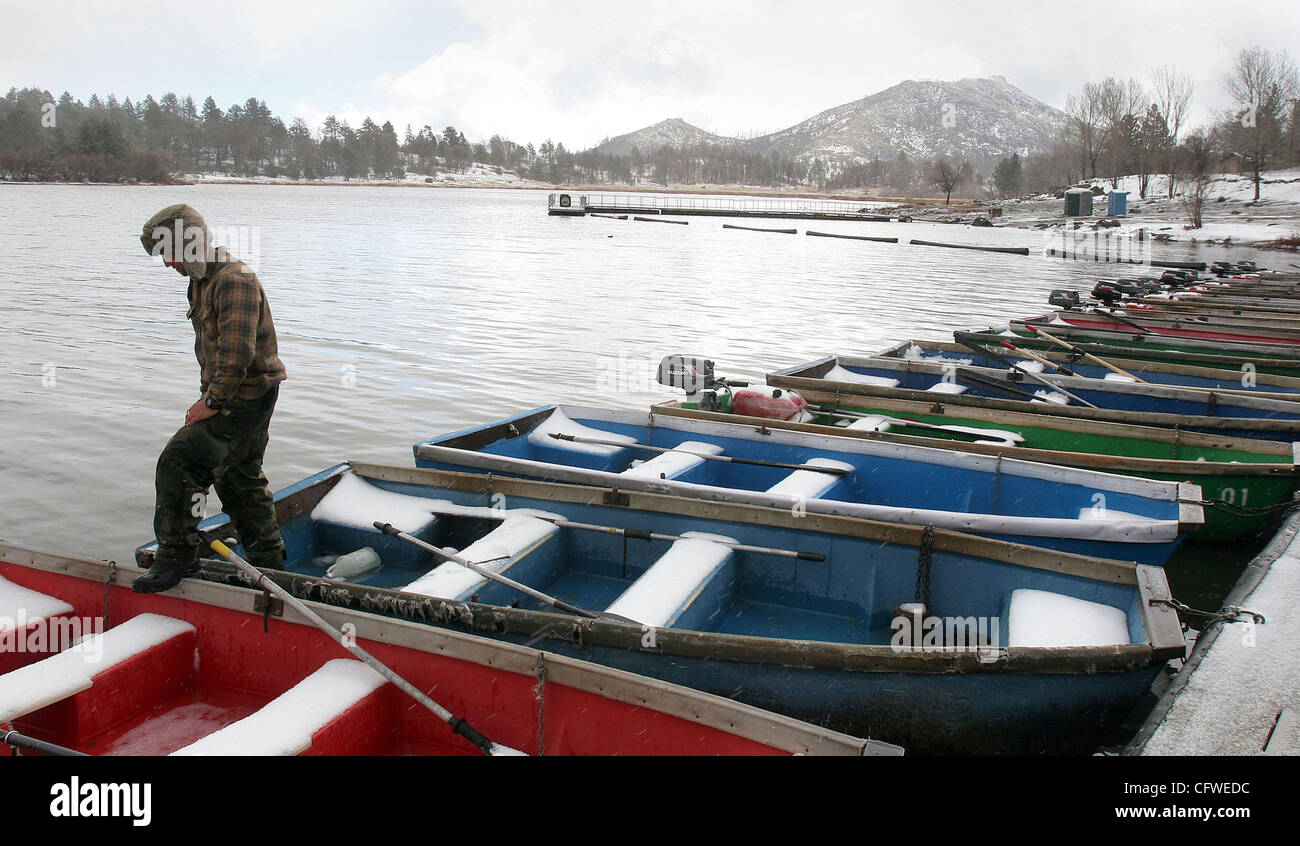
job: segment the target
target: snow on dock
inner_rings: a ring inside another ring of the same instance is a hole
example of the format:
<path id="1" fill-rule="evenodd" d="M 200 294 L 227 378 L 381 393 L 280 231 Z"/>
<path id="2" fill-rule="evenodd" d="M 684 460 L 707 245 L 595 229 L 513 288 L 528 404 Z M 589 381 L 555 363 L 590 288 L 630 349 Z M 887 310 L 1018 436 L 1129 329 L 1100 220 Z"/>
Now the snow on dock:
<path id="1" fill-rule="evenodd" d="M 1125 754 L 1160 755 L 1300 755 L 1300 730 L 1296 729 L 1300 710 L 1300 512 L 1291 513 L 1271 543 L 1250 564 L 1225 602 L 1264 615 L 1265 623 L 1255 626 L 1245 614 L 1242 622 L 1224 623 L 1203 635 L 1185 665 L 1128 748 Z"/>

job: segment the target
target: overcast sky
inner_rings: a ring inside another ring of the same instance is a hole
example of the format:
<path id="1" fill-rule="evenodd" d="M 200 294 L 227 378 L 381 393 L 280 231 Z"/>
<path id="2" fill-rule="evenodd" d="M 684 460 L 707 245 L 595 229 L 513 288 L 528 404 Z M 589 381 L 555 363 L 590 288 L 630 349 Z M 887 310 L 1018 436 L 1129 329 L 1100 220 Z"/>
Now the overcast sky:
<path id="1" fill-rule="evenodd" d="M 1193 124 L 1227 107 L 1222 80 L 1238 50 L 1253 45 L 1299 52 L 1300 4 L 1292 0 L 1061 3 L 834 0 L 380 0 L 333 5 L 327 0 L 226 0 L 221 3 L 0 0 L 0 85 L 67 91 L 83 101 L 94 93 L 140 98 L 172 91 L 201 100 L 211 94 L 222 108 L 256 95 L 287 122 L 300 116 L 315 128 L 331 112 L 355 126 L 367 115 L 398 128 L 454 125 L 475 142 L 497 132 L 520 143 L 551 138 L 575 149 L 675 116 L 722 135 L 757 134 L 787 127 L 828 108 L 865 96 L 909 78 L 947 79 L 998 74 L 1049 105 L 1062 107 L 1069 92 L 1108 75 L 1148 79 L 1151 67 L 1170 61 L 1194 77 Z"/>

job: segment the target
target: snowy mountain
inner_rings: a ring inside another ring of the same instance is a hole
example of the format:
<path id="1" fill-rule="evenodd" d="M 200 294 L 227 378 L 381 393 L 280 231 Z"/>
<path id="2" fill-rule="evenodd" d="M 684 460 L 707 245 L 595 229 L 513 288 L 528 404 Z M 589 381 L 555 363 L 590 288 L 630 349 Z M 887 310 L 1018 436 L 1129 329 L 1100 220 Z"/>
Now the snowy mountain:
<path id="1" fill-rule="evenodd" d="M 711 134 L 678 118 L 672 118 L 642 129 L 606 140 L 594 149 L 598 152 L 611 155 L 626 156 L 630 154 L 633 147 L 637 147 L 643 156 L 647 156 L 665 145 L 677 148 L 693 145 L 699 143 L 710 143 L 728 145 L 736 145 L 740 143 L 735 139 Z"/>
<path id="2" fill-rule="evenodd" d="M 833 167 L 869 161 L 876 157 L 888 162 L 901 152 L 914 159 L 930 159 L 944 154 L 958 161 L 968 159 L 978 168 L 987 170 L 1000 159 L 1016 151 L 1022 155 L 1046 150 L 1066 119 L 1064 114 L 1023 92 L 1000 76 L 952 81 L 909 80 L 856 101 L 828 109 L 790 128 L 746 141 L 711 134 L 675 118 L 610 140 L 595 148 L 599 151 L 625 156 L 634 144 L 646 155 L 665 144 L 677 147 L 702 141 L 741 147 L 763 153 L 776 152 L 808 162 L 818 157 Z"/>
<path id="3" fill-rule="evenodd" d="M 820 158 L 838 163 L 865 162 L 877 156 L 884 161 L 895 157 L 900 151 L 917 160 L 946 155 L 957 160 L 968 159 L 976 166 L 986 168 L 1011 153 L 1039 152 L 1048 148 L 1065 120 L 1064 114 L 1025 93 L 999 76 L 985 79 L 968 78 L 956 81 L 908 80 L 876 94 L 825 111 L 801 123 L 750 142 L 761 151 L 777 151 L 798 159 Z"/>

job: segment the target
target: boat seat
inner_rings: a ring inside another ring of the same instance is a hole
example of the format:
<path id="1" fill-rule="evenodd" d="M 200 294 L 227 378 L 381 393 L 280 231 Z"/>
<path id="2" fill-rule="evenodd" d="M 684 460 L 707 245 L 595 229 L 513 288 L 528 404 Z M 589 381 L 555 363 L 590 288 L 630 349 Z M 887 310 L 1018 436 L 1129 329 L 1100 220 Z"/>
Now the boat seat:
<path id="1" fill-rule="evenodd" d="M 529 586 L 534 587 L 550 582 L 560 565 L 560 529 L 550 521 L 526 514 L 508 512 L 501 524 L 459 552 L 461 557 Z M 477 573 L 452 561 L 446 561 L 400 589 L 406 592 L 441 598 L 468 601 L 477 593 L 481 602 L 504 605 L 523 597 L 519 592 L 499 583 L 486 579 Z"/>
<path id="2" fill-rule="evenodd" d="M 384 752 L 392 739 L 393 723 L 391 708 L 392 699 L 384 693 L 393 690 L 382 676 L 359 660 L 341 658 L 329 661 L 305 679 L 252 714 L 173 752 L 177 756 L 289 756 L 306 753 L 340 755 L 378 754 Z"/>
<path id="3" fill-rule="evenodd" d="M 717 455 L 723 452 L 722 446 L 696 441 L 686 441 L 677 446 L 672 452 L 659 453 L 654 457 L 622 471 L 620 475 L 642 479 L 656 479 L 679 480 L 692 471 L 702 468 L 708 461 L 700 455 Z"/>
<path id="4" fill-rule="evenodd" d="M 928 392 L 957 395 L 966 392 L 967 386 L 952 382 L 940 381 L 925 389 Z"/>
<path id="5" fill-rule="evenodd" d="M 895 419 L 880 415 L 868 415 L 850 422 L 846 428 L 852 430 L 877 432 L 882 433 L 887 432 L 897 421 Z"/>
<path id="6" fill-rule="evenodd" d="M 836 363 L 822 378 L 824 379 L 880 387 L 895 387 L 899 385 L 899 379 L 875 376 L 852 371 Z"/>
<path id="7" fill-rule="evenodd" d="M 687 531 L 605 610 L 629 618 L 648 626 L 708 630 L 710 622 L 728 607 L 735 580 L 733 550 L 726 544 L 736 542 L 727 537 Z"/>
<path id="8" fill-rule="evenodd" d="M 540 461 L 599 470 L 612 471 L 627 464 L 636 452 L 625 447 L 575 442 L 553 438 L 551 434 L 561 434 L 584 438 L 631 444 L 637 440 L 630 436 L 590 427 L 572 420 L 559 408 L 555 408 L 548 417 L 531 430 L 527 436 L 531 458 Z"/>
<path id="9" fill-rule="evenodd" d="M 194 685 L 197 660 L 197 632 L 191 623 L 155 614 L 141 614 L 100 634 L 91 634 L 69 649 L 0 676 L 0 723 L 16 722 L 19 729 L 34 733 L 47 732 L 82 742 L 96 732 L 181 693 Z"/>
<path id="10" fill-rule="evenodd" d="M 62 600 L 16 584 L 0 576 L 0 676 L 59 651 L 67 646 L 63 636 L 73 630 L 71 624 L 75 610 L 72 605 Z"/>
<path id="11" fill-rule="evenodd" d="M 854 469 L 853 465 L 838 460 L 823 458 L 813 458 L 803 463 L 809 467 L 824 467 L 851 471 L 847 474 L 837 474 L 821 472 L 816 470 L 796 470 L 768 489 L 768 493 L 798 497 L 804 499 L 825 498 L 848 484 L 849 477 Z"/>
<path id="12" fill-rule="evenodd" d="M 310 513 L 319 550 L 345 554 L 369 546 L 375 550 L 384 565 L 422 571 L 429 566 L 429 554 L 410 543 L 382 533 L 373 527 L 375 520 L 390 523 L 396 528 L 429 543 L 435 543 L 442 526 L 440 518 L 431 513 L 433 502 L 427 498 L 394 492 L 379 487 L 349 471 L 342 474 L 337 482 Z"/>
<path id="13" fill-rule="evenodd" d="M 1007 645 L 1014 647 L 1045 647 L 1098 646 L 1131 643 L 1127 614 L 1119 608 L 1042 590 L 1018 589 L 1012 591 L 1006 606 Z"/>

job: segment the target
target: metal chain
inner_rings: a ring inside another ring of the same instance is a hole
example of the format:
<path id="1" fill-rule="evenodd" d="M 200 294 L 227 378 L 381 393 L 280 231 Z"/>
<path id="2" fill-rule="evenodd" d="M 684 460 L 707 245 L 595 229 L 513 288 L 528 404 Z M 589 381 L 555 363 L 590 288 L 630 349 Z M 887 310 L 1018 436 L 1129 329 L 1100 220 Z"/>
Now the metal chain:
<path id="1" fill-rule="evenodd" d="M 117 565 L 115 561 L 109 561 L 105 583 L 103 603 L 103 625 L 104 629 L 110 628 L 110 607 L 111 587 L 115 583 L 117 570 Z"/>
<path id="2" fill-rule="evenodd" d="M 934 528 L 930 523 L 923 530 L 919 550 L 915 601 L 922 603 L 929 613 L 931 596 L 931 556 Z"/>
<path id="3" fill-rule="evenodd" d="M 1150 605 L 1164 605 L 1174 609 L 1179 612 L 1201 616 L 1207 618 L 1206 627 L 1220 621 L 1227 622 L 1239 622 L 1241 617 L 1246 616 L 1250 617 L 1253 623 L 1259 625 L 1265 624 L 1265 618 L 1262 614 L 1244 609 L 1234 605 L 1225 605 L 1217 612 L 1210 612 L 1194 609 L 1175 599 L 1163 599 L 1153 598 L 1148 601 Z"/>
<path id="4" fill-rule="evenodd" d="M 538 751 L 539 756 L 545 756 L 545 695 L 548 670 L 544 652 L 539 652 L 538 657 L 539 668 L 538 672 L 537 703 L 538 710 L 537 721 L 537 729 Z"/>
<path id="5" fill-rule="evenodd" d="M 1285 501 L 1274 505 L 1253 507 L 1239 506 L 1221 499 L 1201 500 L 1196 503 L 1205 507 L 1219 508 L 1239 516 L 1262 516 L 1277 512 L 1285 512 L 1300 507 L 1300 500 Z"/>

